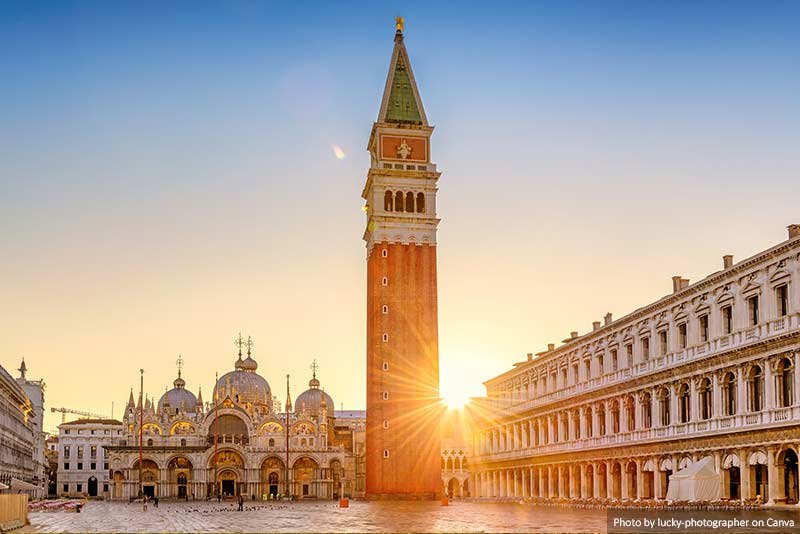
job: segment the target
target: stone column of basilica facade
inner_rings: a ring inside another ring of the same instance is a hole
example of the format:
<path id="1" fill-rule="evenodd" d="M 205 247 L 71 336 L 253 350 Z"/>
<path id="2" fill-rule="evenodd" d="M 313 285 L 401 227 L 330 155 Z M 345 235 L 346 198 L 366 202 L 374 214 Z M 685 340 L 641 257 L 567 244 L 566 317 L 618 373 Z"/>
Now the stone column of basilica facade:
<path id="1" fill-rule="evenodd" d="M 616 321 L 608 314 L 603 323 L 595 321 L 592 331 L 580 337 L 575 331 L 557 349 L 554 345 L 485 383 L 489 395 L 472 406 L 481 422 L 474 433 L 470 484 L 479 498 L 521 498 L 620 500 L 666 499 L 670 475 L 697 462 L 707 462 L 719 477 L 721 499 L 797 504 L 798 498 L 798 456 L 800 452 L 800 375 L 796 368 L 800 354 L 800 225 L 791 225 L 788 240 L 734 265 L 732 256 L 724 256 L 722 269 L 695 283 L 674 276 L 672 293 Z"/>

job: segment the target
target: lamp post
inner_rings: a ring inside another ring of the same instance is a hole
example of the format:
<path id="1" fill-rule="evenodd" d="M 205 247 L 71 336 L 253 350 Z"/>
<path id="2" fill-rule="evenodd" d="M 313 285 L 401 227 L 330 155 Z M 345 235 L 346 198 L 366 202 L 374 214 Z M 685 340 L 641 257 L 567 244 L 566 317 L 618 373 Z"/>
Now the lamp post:
<path id="1" fill-rule="evenodd" d="M 139 429 L 139 486 L 138 495 L 142 497 L 144 504 L 143 483 L 142 477 L 143 459 L 143 410 L 144 406 L 143 393 L 143 376 L 144 370 L 140 368 L 140 395 L 139 400 L 140 406 Z"/>

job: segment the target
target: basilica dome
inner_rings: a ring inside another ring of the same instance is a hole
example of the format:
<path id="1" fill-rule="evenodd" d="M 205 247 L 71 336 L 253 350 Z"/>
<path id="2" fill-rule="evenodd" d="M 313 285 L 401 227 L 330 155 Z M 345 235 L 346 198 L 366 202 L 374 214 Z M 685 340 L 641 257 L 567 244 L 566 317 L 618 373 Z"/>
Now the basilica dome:
<path id="1" fill-rule="evenodd" d="M 310 415 L 318 415 L 322 404 L 326 407 L 328 416 L 332 416 L 334 408 L 334 401 L 327 393 L 319 388 L 320 383 L 315 374 L 309 382 L 309 389 L 299 395 L 296 400 L 294 406 L 296 414 L 306 413 Z"/>
<path id="2" fill-rule="evenodd" d="M 173 383 L 174 387 L 163 394 L 158 403 L 159 412 L 166 408 L 171 412 L 175 412 L 178 408 L 188 413 L 194 411 L 197 403 L 197 399 L 193 393 L 185 389 L 185 382 L 181 377 L 179 372 L 178 377 Z"/>
<path id="3" fill-rule="evenodd" d="M 270 387 L 266 379 L 256 373 L 258 363 L 248 354 L 247 358 L 242 361 L 241 354 L 235 364 L 235 370 L 227 373 L 220 377 L 214 389 L 214 398 L 221 400 L 229 396 L 234 402 L 246 404 L 250 403 L 256 406 L 271 406 L 272 395 Z"/>

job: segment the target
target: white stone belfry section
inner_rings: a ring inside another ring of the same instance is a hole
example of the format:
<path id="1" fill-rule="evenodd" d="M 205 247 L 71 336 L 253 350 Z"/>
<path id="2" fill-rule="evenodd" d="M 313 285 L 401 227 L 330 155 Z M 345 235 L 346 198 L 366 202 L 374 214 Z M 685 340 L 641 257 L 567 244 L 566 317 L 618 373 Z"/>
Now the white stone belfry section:
<path id="1" fill-rule="evenodd" d="M 378 118 L 373 126 L 367 148 L 371 155 L 370 167 L 362 195 L 366 202 L 367 225 L 364 235 L 368 256 L 375 243 L 392 243 L 426 245 L 436 245 L 438 220 L 436 216 L 437 181 L 440 175 L 430 159 L 430 138 L 434 129 L 428 122 L 401 33 L 397 33 Z M 398 210 L 398 193 L 402 193 L 402 204 Z M 409 203 L 409 195 L 413 195 L 413 201 Z M 391 201 L 386 200 L 391 193 Z"/>

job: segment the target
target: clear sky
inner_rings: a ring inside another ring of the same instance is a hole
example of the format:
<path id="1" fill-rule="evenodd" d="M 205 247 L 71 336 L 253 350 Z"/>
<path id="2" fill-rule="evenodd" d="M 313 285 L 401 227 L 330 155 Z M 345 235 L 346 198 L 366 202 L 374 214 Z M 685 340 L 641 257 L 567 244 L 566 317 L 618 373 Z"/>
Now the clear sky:
<path id="1" fill-rule="evenodd" d="M 80 409 L 118 416 L 141 367 L 146 368 L 146 392 L 159 396 L 175 377 L 175 358 L 184 356 L 186 386 L 209 399 L 214 373 L 232 369 L 236 334 L 253 335 L 259 369 L 282 398 L 288 372 L 294 397 L 306 388 L 311 360 L 317 357 L 321 382 L 340 407 L 356 409 L 365 405 L 365 257 L 361 192 L 369 161 L 365 146 L 378 109 L 392 46 L 395 14 L 406 18 L 406 42 L 429 119 L 436 126 L 432 155 L 440 170 L 439 295 L 442 386 L 445 392 L 483 393 L 482 382 L 574 330 L 584 333 L 609 310 L 618 317 L 669 292 L 672 274 L 697 279 L 720 268 L 723 253 L 741 259 L 785 239 L 785 225 L 800 221 L 800 68 L 800 5 L 796 2 L 487 2 L 459 5 L 442 2 L 325 2 L 296 5 L 261 2 L 2 2 L 0 16 L 0 364 L 13 371 L 24 354 L 32 377 L 47 381 L 46 404 Z M 45 426 L 51 430 L 59 419 L 49 415 Z"/>

